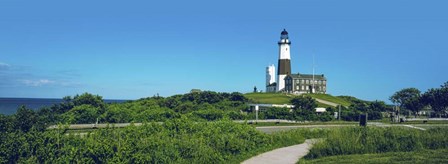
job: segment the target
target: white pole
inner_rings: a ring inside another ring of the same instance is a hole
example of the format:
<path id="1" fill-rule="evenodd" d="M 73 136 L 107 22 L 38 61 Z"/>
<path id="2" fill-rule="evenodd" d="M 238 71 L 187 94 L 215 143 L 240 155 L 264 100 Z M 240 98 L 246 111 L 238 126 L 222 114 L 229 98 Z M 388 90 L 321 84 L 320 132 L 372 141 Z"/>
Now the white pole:
<path id="1" fill-rule="evenodd" d="M 259 106 L 257 105 L 255 106 L 256 114 L 256 124 L 258 121 L 258 114 Z"/>

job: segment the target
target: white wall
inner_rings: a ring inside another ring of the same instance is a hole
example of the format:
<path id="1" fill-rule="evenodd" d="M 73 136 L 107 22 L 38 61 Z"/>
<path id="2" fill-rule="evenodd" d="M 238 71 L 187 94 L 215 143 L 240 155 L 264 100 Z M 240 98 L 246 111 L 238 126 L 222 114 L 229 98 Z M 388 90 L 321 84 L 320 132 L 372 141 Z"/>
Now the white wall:
<path id="1" fill-rule="evenodd" d="M 290 45 L 288 44 L 280 44 L 279 47 L 279 59 L 290 59 Z"/>
<path id="2" fill-rule="evenodd" d="M 275 82 L 276 81 L 275 76 L 275 67 L 272 63 L 272 65 L 270 65 L 267 67 L 266 68 L 266 86 L 271 84 Z"/>
<path id="3" fill-rule="evenodd" d="M 284 78 L 288 75 L 278 75 L 278 77 L 277 82 L 278 80 L 277 85 L 277 91 L 280 91 L 284 89 L 285 87 L 285 82 Z"/>

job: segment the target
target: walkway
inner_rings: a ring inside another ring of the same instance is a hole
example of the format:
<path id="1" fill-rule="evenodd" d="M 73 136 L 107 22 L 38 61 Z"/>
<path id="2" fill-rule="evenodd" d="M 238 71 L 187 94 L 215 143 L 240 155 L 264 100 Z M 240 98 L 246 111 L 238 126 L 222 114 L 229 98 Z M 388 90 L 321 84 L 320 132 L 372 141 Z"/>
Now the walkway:
<path id="1" fill-rule="evenodd" d="M 316 98 L 314 98 L 317 102 L 331 106 L 336 107 L 339 105 L 339 104 L 324 100 Z"/>
<path id="2" fill-rule="evenodd" d="M 251 158 L 241 163 L 244 164 L 279 164 L 277 163 L 286 164 L 294 164 L 298 162 L 300 158 L 304 157 L 309 151 L 312 145 L 315 141 L 314 139 L 308 139 L 304 142 L 306 143 L 291 146 L 277 149 L 267 152 Z"/>

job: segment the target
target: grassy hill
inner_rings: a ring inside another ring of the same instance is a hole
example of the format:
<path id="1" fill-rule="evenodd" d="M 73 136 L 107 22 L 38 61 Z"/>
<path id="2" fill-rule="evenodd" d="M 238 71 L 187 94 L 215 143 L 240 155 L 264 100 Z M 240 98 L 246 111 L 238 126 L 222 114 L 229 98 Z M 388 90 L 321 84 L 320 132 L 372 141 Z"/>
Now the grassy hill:
<path id="1" fill-rule="evenodd" d="M 290 104 L 290 100 L 292 99 L 292 96 L 289 96 L 285 94 L 277 93 L 248 93 L 244 94 L 244 96 L 254 103 L 273 104 Z"/>
<path id="2" fill-rule="evenodd" d="M 290 100 L 296 96 L 296 95 L 287 94 L 281 93 L 247 93 L 243 95 L 254 103 L 276 104 L 290 104 Z M 344 106 L 350 106 L 352 102 L 345 99 L 337 96 L 333 96 L 328 94 L 306 94 L 304 95 L 310 96 L 314 98 L 320 99 L 338 104 L 340 104 Z M 328 105 L 319 103 L 318 104 L 319 107 L 329 107 Z"/>
<path id="3" fill-rule="evenodd" d="M 306 94 L 307 96 L 311 96 L 311 97 L 327 101 L 332 102 L 338 104 L 340 104 L 344 106 L 350 106 L 351 104 L 351 102 L 337 96 L 333 96 L 328 94 Z"/>

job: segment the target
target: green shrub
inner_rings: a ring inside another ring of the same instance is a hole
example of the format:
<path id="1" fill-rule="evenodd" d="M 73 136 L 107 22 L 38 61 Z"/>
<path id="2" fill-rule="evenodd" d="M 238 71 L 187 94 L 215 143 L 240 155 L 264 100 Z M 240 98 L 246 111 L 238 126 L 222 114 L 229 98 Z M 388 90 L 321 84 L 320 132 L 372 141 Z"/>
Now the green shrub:
<path id="1" fill-rule="evenodd" d="M 305 136 L 311 137 L 319 134 L 320 131 L 293 130 L 270 135 L 263 133 L 248 125 L 235 123 L 229 120 L 210 122 L 194 122 L 185 117 L 170 119 L 163 124 L 155 123 L 147 123 L 140 126 L 130 126 L 123 128 L 116 128 L 112 127 L 90 131 L 85 134 L 73 133 L 64 134 L 65 129 L 60 129 L 41 132 L 32 130 L 26 133 L 19 131 L 7 133 L 0 133 L 1 142 L 0 147 L 0 162 L 5 163 L 29 162 L 34 163 L 238 163 L 261 152 L 268 151 L 272 149 L 300 143 L 304 141 Z"/>

